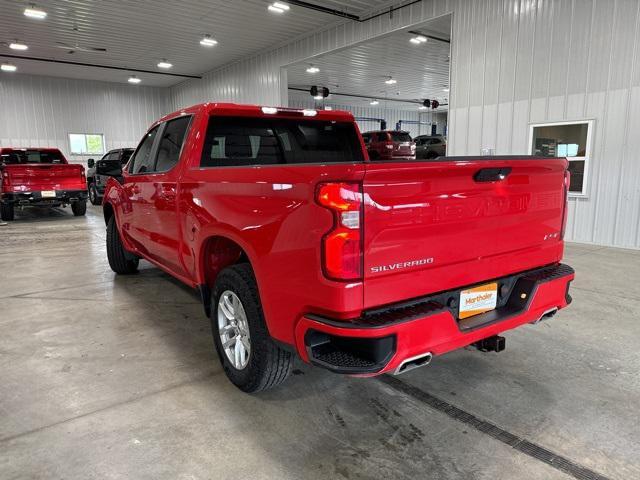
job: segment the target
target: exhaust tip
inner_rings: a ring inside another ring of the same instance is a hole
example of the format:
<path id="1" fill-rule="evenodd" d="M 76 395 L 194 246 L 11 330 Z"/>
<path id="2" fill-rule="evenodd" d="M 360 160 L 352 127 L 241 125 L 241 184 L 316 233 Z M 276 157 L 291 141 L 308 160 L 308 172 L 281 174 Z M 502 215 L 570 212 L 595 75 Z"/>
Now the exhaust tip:
<path id="1" fill-rule="evenodd" d="M 427 352 L 404 360 L 396 369 L 393 373 L 394 375 L 398 375 L 417 368 L 428 365 L 431 361 L 433 356 L 431 352 Z"/>
<path id="2" fill-rule="evenodd" d="M 534 324 L 537 324 L 543 321 L 551 318 L 558 312 L 558 308 L 554 306 L 554 308 L 548 310 L 543 313 L 539 319 L 532 322 L 530 323 Z"/>

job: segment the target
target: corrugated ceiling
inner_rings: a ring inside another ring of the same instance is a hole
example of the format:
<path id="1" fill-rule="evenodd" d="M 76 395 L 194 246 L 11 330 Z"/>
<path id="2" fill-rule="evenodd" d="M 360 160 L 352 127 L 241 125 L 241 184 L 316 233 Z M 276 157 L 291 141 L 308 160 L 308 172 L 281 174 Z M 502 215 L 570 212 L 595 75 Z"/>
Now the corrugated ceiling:
<path id="1" fill-rule="evenodd" d="M 361 95 L 391 99 L 397 98 L 414 100 L 435 99 L 442 103 L 446 103 L 448 99 L 449 75 L 449 59 L 450 49 L 448 43 L 430 39 L 425 43 L 417 45 L 410 43 L 409 39 L 415 36 L 414 32 L 431 34 L 439 38 L 450 38 L 451 16 L 446 16 L 426 23 L 420 26 L 407 29 L 369 41 L 353 47 L 330 53 L 299 63 L 288 68 L 288 84 L 292 86 L 307 88 L 311 85 L 326 86 L 333 92 L 353 93 Z M 333 102 L 356 105 L 368 105 L 370 100 L 352 97 L 334 96 Z M 416 105 L 391 101 L 392 108 L 416 110 Z M 290 91 L 291 97 L 301 99 L 311 94 Z M 314 74 L 307 73 L 306 69 L 312 64 L 321 70 Z M 385 80 L 392 76 L 398 82 L 393 85 L 386 85 Z"/>
<path id="2" fill-rule="evenodd" d="M 35 3 L 49 14 L 43 22 L 25 17 L 22 10 L 32 2 L 16 0 L 0 0 L 0 44 L 18 40 L 30 46 L 27 52 L 17 52 L 9 49 L 7 45 L 0 45 L 0 54 L 15 54 L 158 71 L 157 64 L 164 57 L 174 64 L 172 73 L 199 75 L 223 65 L 340 20 L 338 17 L 295 6 L 286 14 L 280 15 L 268 13 L 267 7 L 271 2 L 264 0 L 170 0 L 165 1 L 145 0 L 50 0 Z M 56 66 L 46 63 L 12 59 L 22 73 L 59 76 L 121 82 L 127 82 L 128 72 L 69 66 Z M 322 5 L 358 15 L 391 4 L 387 0 L 317 2 Z M 167 86 L 177 83 L 182 79 L 149 74 L 137 74 L 146 85 Z M 69 52 L 56 46 L 56 42 L 107 49 L 106 53 Z M 199 46 L 199 40 L 208 32 L 220 43 L 212 49 Z"/>

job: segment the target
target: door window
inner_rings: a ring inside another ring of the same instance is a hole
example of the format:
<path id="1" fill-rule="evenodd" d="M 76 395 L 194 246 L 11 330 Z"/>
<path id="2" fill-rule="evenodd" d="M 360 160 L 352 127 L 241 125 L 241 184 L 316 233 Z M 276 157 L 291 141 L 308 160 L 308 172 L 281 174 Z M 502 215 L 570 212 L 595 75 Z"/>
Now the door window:
<path id="1" fill-rule="evenodd" d="M 190 116 L 183 116 L 168 122 L 167 123 L 159 143 L 155 171 L 160 172 L 164 172 L 170 170 L 178 163 L 182 147 L 191 118 Z"/>
<path id="2" fill-rule="evenodd" d="M 153 168 L 152 150 L 157 132 L 159 127 L 157 125 L 145 135 L 134 154 L 129 172 L 133 174 L 143 174 L 151 172 Z"/>

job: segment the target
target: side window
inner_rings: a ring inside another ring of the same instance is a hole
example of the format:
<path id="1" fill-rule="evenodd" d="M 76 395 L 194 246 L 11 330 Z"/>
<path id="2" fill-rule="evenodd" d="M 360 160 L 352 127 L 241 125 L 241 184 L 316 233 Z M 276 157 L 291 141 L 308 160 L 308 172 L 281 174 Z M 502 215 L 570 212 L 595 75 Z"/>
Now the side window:
<path id="1" fill-rule="evenodd" d="M 166 125 L 159 143 L 155 171 L 160 172 L 164 172 L 170 170 L 178 163 L 183 143 L 191 118 L 190 116 L 184 116 L 169 121 Z"/>
<path id="2" fill-rule="evenodd" d="M 133 152 L 132 150 L 126 149 L 128 150 L 123 150 L 119 159 L 121 164 L 121 165 L 125 165 L 127 163 Z"/>
<path id="3" fill-rule="evenodd" d="M 133 174 L 142 174 L 150 172 L 153 170 L 153 160 L 151 156 L 152 149 L 159 126 L 156 126 L 146 134 L 135 152 L 132 160 L 130 164 L 130 168 L 129 172 Z"/>

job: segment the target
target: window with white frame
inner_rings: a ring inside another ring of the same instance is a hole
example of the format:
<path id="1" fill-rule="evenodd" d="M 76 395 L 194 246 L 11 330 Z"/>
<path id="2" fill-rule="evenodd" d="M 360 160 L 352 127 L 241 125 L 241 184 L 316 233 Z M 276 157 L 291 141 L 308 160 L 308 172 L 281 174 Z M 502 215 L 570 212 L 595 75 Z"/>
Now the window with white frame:
<path id="1" fill-rule="evenodd" d="M 547 123 L 530 125 L 530 153 L 537 156 L 550 157 L 566 157 L 569 162 L 569 168 L 571 179 L 569 193 L 573 195 L 586 195 L 587 181 L 590 166 L 591 150 L 592 144 L 591 139 L 593 128 L 593 120 Z"/>
<path id="2" fill-rule="evenodd" d="M 69 141 L 71 154 L 80 155 L 101 155 L 105 153 L 104 142 L 104 134 L 69 134 Z"/>

